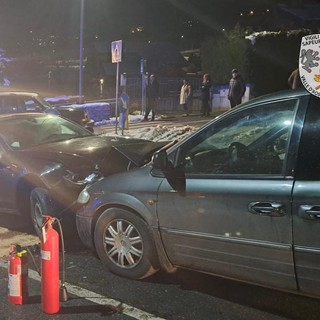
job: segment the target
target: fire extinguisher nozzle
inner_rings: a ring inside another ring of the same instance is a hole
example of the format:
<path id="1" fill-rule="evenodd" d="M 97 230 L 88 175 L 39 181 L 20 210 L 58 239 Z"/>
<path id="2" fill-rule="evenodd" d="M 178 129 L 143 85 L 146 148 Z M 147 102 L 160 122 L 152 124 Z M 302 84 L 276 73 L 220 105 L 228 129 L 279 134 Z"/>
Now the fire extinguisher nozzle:
<path id="1" fill-rule="evenodd" d="M 63 286 L 62 284 L 61 289 L 61 301 L 64 302 L 68 301 L 68 295 L 67 290 L 64 284 Z"/>

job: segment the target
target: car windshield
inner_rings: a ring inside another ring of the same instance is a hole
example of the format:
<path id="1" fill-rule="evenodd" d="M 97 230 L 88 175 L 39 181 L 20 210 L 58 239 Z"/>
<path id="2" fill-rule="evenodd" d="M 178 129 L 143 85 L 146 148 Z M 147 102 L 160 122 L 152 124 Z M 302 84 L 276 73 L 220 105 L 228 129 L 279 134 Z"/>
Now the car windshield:
<path id="1" fill-rule="evenodd" d="M 1 137 L 8 146 L 13 149 L 23 149 L 37 145 L 61 141 L 93 135 L 93 134 L 81 126 L 60 117 L 54 115 L 42 114 L 30 114 L 17 117 L 8 117 L 0 119 L 0 133 Z"/>
<path id="2" fill-rule="evenodd" d="M 233 123 L 223 128 L 218 132 L 207 139 L 198 147 L 203 148 L 203 145 L 209 145 L 218 149 L 222 149 L 227 148 L 232 142 L 236 141 L 240 141 L 244 146 L 248 147 L 260 138 L 273 130 L 278 126 L 287 126 L 291 125 L 291 111 L 285 111 L 281 113 L 271 113 L 259 114 L 259 116 L 252 114 L 240 119 L 237 123 Z"/>

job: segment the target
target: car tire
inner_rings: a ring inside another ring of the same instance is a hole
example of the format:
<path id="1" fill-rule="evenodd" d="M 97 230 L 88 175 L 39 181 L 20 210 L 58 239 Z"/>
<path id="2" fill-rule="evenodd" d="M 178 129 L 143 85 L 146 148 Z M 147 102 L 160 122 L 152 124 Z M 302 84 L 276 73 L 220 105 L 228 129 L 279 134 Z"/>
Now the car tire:
<path id="1" fill-rule="evenodd" d="M 156 272 L 159 264 L 157 259 L 155 246 L 147 224 L 139 217 L 133 213 L 119 208 L 109 208 L 100 215 L 95 227 L 94 236 L 95 248 L 100 259 L 108 268 L 114 274 L 131 279 L 141 279 L 149 276 Z"/>
<path id="2" fill-rule="evenodd" d="M 36 233 L 41 238 L 43 219 L 43 215 L 54 215 L 54 212 L 48 193 L 45 189 L 37 187 L 38 188 L 33 189 L 30 195 L 30 214 L 32 223 Z"/>

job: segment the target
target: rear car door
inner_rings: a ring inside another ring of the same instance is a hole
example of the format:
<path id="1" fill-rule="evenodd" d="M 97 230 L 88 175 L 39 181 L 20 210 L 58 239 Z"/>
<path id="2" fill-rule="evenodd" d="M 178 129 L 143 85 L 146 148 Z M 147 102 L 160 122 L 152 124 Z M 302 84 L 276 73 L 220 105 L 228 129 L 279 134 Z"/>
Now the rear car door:
<path id="1" fill-rule="evenodd" d="M 296 170 L 296 180 L 293 192 L 293 245 L 297 276 L 299 289 L 303 292 L 312 295 L 320 295 L 320 99 L 314 96 L 311 96 L 302 133 L 298 157 L 298 164 Z"/>
<path id="2" fill-rule="evenodd" d="M 292 170 L 289 160 L 297 147 L 290 137 L 300 128 L 293 125 L 297 110 L 301 101 L 296 99 L 276 101 L 233 112 L 203 129 L 199 133 L 183 143 L 177 151 L 177 165 L 182 165 L 186 178 L 186 194 L 173 190 L 168 181 L 164 180 L 159 189 L 158 209 L 159 222 L 164 243 L 170 260 L 176 265 L 200 270 L 226 276 L 288 289 L 296 289 L 296 283 L 292 247 L 292 226 L 291 199 L 293 184 Z"/>
<path id="3" fill-rule="evenodd" d="M 6 149 L 3 145 L 3 142 L 0 136 L 0 205 L 2 212 L 15 211 L 16 205 L 13 201 L 14 190 L 15 190 L 14 186 L 14 182 L 15 178 L 13 174 L 10 169 L 11 165 L 8 159 L 8 154 Z"/>

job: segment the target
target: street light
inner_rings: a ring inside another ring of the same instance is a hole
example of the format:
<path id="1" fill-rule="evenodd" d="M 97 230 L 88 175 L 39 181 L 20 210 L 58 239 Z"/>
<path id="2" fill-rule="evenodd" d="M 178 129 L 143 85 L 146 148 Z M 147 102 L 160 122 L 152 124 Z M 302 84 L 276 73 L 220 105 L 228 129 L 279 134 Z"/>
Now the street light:
<path id="1" fill-rule="evenodd" d="M 83 63 L 83 28 L 84 10 L 84 0 L 81 0 L 80 17 L 80 40 L 79 59 L 79 103 L 83 103 L 82 88 L 82 82 Z"/>
<path id="2" fill-rule="evenodd" d="M 100 96 L 102 99 L 103 95 L 103 88 L 104 80 L 102 77 L 100 80 Z"/>

